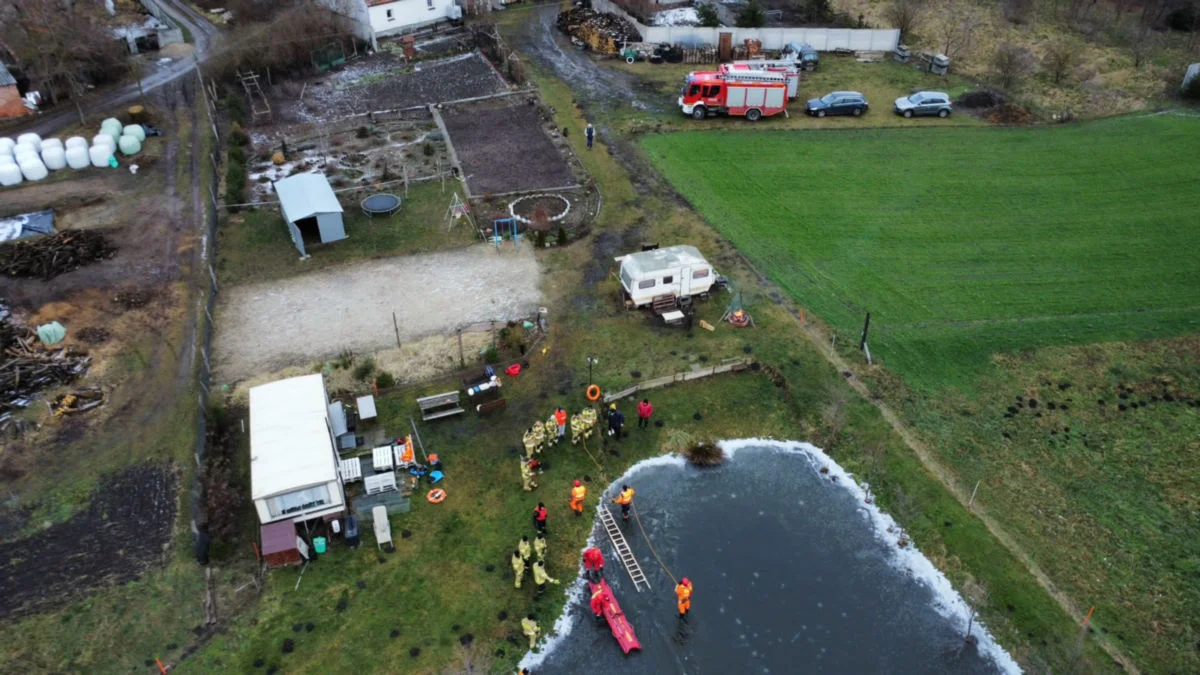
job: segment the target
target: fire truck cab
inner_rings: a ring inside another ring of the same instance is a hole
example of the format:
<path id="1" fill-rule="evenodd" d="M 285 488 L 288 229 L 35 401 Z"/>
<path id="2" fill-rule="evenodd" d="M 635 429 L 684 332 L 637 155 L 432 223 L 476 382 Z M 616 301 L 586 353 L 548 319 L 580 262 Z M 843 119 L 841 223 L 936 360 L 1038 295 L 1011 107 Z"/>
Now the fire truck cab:
<path id="1" fill-rule="evenodd" d="M 756 121 L 762 117 L 785 113 L 788 96 L 788 85 L 785 73 L 758 71 L 726 71 L 722 72 L 693 72 L 688 74 L 678 102 L 683 113 L 699 120 L 710 114 L 721 114 L 746 117 L 749 121 Z"/>

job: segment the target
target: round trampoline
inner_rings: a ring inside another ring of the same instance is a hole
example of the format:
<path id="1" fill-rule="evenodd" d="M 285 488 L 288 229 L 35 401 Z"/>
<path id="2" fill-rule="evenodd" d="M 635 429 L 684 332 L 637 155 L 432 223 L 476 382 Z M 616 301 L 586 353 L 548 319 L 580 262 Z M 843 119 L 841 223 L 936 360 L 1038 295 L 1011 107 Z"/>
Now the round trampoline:
<path id="1" fill-rule="evenodd" d="M 361 207 L 364 214 L 372 217 L 376 215 L 390 215 L 396 212 L 401 207 L 401 198 L 391 194 L 382 193 L 368 196 L 361 203 Z"/>

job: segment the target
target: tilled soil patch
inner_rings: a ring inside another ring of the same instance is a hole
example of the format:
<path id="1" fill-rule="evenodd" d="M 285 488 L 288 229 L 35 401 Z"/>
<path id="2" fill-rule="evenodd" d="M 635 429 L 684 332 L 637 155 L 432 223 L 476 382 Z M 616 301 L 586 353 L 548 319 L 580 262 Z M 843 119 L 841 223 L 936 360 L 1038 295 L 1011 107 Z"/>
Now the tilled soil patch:
<path id="1" fill-rule="evenodd" d="M 492 107 L 455 107 L 442 110 L 444 122 L 472 193 L 476 195 L 494 194 L 564 187 L 578 184 L 576 179 L 562 154 L 544 131 L 535 106 L 523 100 L 515 104 Z"/>
<path id="2" fill-rule="evenodd" d="M 65 522 L 45 529 L 32 536 L 8 544 L 0 568 L 0 584 L 6 591 L 0 595 L 0 617 L 7 619 L 50 609 L 103 585 L 133 581 L 162 558 L 165 545 L 169 542 L 175 515 L 176 476 L 167 465 L 141 464 L 105 479 L 93 494 L 89 507 Z"/>

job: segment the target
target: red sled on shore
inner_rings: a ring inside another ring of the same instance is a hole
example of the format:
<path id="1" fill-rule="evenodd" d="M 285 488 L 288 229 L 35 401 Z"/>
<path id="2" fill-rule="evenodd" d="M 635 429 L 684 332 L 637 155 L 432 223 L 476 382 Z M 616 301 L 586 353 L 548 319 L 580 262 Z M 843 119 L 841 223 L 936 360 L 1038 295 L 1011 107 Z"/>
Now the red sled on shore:
<path id="1" fill-rule="evenodd" d="M 588 583 L 593 596 L 597 591 L 603 591 L 608 599 L 602 607 L 602 612 L 608 623 L 614 637 L 625 654 L 629 654 L 633 650 L 640 650 L 641 646 L 634 632 L 632 625 L 628 622 L 611 589 L 605 580 L 601 579 L 599 583 Z"/>

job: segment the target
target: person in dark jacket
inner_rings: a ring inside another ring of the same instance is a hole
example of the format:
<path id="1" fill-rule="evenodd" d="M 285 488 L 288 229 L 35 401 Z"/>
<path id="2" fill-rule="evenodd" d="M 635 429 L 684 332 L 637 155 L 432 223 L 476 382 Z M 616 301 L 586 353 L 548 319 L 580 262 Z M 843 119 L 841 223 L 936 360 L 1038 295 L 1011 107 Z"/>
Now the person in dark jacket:
<path id="1" fill-rule="evenodd" d="M 624 415 L 613 403 L 610 407 L 608 418 L 609 435 L 615 437 L 616 440 L 620 441 L 622 428 L 625 421 Z"/>

